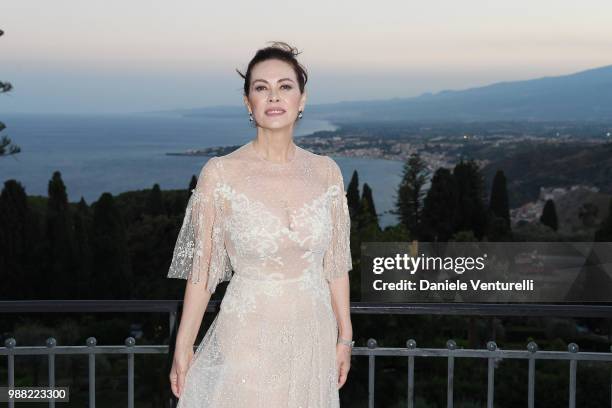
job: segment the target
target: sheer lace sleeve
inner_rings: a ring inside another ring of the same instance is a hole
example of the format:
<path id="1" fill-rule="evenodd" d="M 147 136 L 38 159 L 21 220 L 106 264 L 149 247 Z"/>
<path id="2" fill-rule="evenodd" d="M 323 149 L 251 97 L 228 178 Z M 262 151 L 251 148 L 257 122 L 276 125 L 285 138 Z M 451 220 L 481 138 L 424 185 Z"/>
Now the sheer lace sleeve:
<path id="1" fill-rule="evenodd" d="M 194 284 L 202 280 L 206 283 L 206 289 L 212 294 L 219 283 L 231 279 L 231 267 L 225 246 L 223 207 L 221 197 L 215 192 L 217 184 L 221 182 L 218 165 L 218 158 L 212 157 L 203 167 L 194 190 L 188 202 L 184 219 L 174 250 L 173 257 L 167 277 L 171 278 L 190 279 Z"/>
<path id="2" fill-rule="evenodd" d="M 329 174 L 332 191 L 332 235 L 330 244 L 324 256 L 323 264 L 325 277 L 329 282 L 333 279 L 345 276 L 352 268 L 352 261 L 350 247 L 350 219 L 345 189 L 344 188 L 343 177 L 339 167 L 335 161 L 328 157 L 330 162 Z"/>

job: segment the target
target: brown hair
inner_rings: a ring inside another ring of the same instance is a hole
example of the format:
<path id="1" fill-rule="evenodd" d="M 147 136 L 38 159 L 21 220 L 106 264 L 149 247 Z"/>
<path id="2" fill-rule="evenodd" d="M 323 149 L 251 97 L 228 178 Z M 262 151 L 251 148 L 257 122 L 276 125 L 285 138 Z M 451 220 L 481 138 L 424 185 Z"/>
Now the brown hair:
<path id="1" fill-rule="evenodd" d="M 300 92 L 303 93 L 305 85 L 308 79 L 308 76 L 305 68 L 298 62 L 296 58 L 300 53 L 296 48 L 291 46 L 284 42 L 274 41 L 272 45 L 258 50 L 249 63 L 247 69 L 246 74 L 241 73 L 237 68 L 236 70 L 241 77 L 244 78 L 244 95 L 249 96 L 251 73 L 253 66 L 260 62 L 271 59 L 276 59 L 286 62 L 291 65 L 294 70 L 298 81 Z"/>

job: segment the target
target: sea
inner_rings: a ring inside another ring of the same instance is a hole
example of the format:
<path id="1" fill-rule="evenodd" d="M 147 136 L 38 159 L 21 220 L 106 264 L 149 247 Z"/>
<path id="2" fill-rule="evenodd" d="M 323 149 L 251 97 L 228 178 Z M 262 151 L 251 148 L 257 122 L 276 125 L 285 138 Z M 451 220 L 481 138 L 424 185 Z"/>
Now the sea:
<path id="1" fill-rule="evenodd" d="M 166 154 L 213 146 L 241 145 L 255 138 L 257 130 L 249 124 L 248 118 L 224 117 L 187 117 L 171 113 L 129 114 L 84 115 L 56 114 L 1 114 L 0 119 L 7 127 L 0 134 L 10 137 L 22 150 L 19 154 L 0 158 L 0 182 L 15 178 L 23 185 L 29 195 L 47 195 L 48 183 L 54 171 L 59 171 L 66 186 L 69 201 L 76 202 L 83 197 L 88 204 L 98 199 L 103 192 L 117 193 L 150 188 L 156 183 L 163 189 L 187 188 L 192 175 L 197 175 L 208 158 L 203 156 L 175 156 Z M 360 192 L 365 181 L 372 189 L 376 208 L 382 228 L 397 223 L 397 217 L 387 212 L 393 208 L 397 188 L 401 179 L 403 162 L 378 159 L 352 158 L 331 155 L 341 168 L 346 186 L 355 170 L 359 175 Z M 333 130 L 337 127 L 328 121 L 303 118 L 297 125 L 294 136 L 297 142 L 299 137 L 320 130 Z"/>

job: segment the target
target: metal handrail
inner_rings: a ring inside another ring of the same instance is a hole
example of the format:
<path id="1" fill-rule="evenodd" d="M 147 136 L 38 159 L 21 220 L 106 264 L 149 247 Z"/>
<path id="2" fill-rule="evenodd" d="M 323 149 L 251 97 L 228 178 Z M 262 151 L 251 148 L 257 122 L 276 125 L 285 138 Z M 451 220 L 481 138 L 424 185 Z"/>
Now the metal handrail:
<path id="1" fill-rule="evenodd" d="M 419 357 L 447 358 L 447 408 L 453 408 L 454 358 L 486 358 L 488 362 L 487 389 L 487 408 L 493 408 L 495 361 L 503 358 L 528 360 L 528 408 L 534 408 L 535 378 L 535 361 L 540 360 L 569 360 L 569 408 L 575 408 L 576 398 L 576 375 L 578 361 L 593 361 L 612 362 L 612 353 L 580 352 L 577 344 L 571 343 L 566 351 L 539 351 L 536 343 L 530 342 L 525 350 L 503 350 L 498 348 L 495 342 L 489 341 L 486 349 L 459 349 L 454 340 L 447 340 L 446 348 L 417 348 L 415 340 L 411 339 L 406 342 L 406 347 L 378 347 L 376 339 L 369 339 L 366 347 L 353 347 L 353 356 L 368 356 L 368 407 L 374 408 L 375 357 L 404 357 L 408 359 L 407 407 L 414 408 L 414 358 Z M 502 304 L 467 303 L 387 303 L 351 302 L 351 314 L 397 314 L 463 316 L 547 316 L 612 318 L 612 305 L 598 304 Z M 87 354 L 89 358 L 89 407 L 95 407 L 95 354 L 126 354 L 128 358 L 128 407 L 134 407 L 134 354 L 172 354 L 172 340 L 170 345 L 136 345 L 133 337 L 127 338 L 123 346 L 97 346 L 95 337 L 87 338 L 86 346 L 57 346 L 55 339 L 49 338 L 45 347 L 16 346 L 16 339 L 7 339 L 4 347 L 0 347 L 0 355 L 8 355 L 9 386 L 14 386 L 14 359 L 16 355 L 47 355 L 49 360 L 49 385 L 55 384 L 55 372 L 54 357 L 58 354 Z M 170 315 L 170 338 L 176 334 L 176 319 L 182 300 L 33 300 L 29 301 L 0 301 L 0 313 L 55 312 L 166 312 Z M 212 300 L 208 303 L 207 312 L 217 311 L 222 301 Z M 50 401 L 48 406 L 55 407 L 54 402 Z M 9 401 L 9 408 L 14 406 Z"/>

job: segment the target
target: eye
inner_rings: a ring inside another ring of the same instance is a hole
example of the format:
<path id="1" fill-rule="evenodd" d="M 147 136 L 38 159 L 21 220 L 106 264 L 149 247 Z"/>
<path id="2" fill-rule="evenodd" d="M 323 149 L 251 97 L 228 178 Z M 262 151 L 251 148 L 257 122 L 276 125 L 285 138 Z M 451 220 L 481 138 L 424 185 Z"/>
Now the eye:
<path id="1" fill-rule="evenodd" d="M 288 89 L 293 89 L 291 88 L 293 87 L 287 84 L 283 84 L 281 87 L 281 88 L 286 87 L 285 89 L 290 90 Z"/>
<path id="2" fill-rule="evenodd" d="M 259 85 L 261 86 L 256 86 L 255 89 L 256 91 L 260 91 L 262 89 L 260 88 L 265 88 L 265 86 Z"/>

